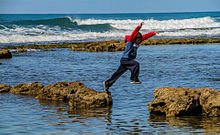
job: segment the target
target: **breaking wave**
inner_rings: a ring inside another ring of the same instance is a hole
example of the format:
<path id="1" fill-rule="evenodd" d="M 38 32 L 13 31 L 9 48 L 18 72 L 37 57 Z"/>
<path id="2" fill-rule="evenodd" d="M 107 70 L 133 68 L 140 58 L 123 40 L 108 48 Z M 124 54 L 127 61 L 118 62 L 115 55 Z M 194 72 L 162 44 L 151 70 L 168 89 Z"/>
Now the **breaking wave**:
<path id="1" fill-rule="evenodd" d="M 0 43 L 16 43 L 39 42 L 64 41 L 83 41 L 94 40 L 92 41 L 101 40 L 123 39 L 124 35 L 130 34 L 141 21 L 145 22 L 145 24 L 141 30 L 142 33 L 146 33 L 152 31 L 158 31 L 161 33 L 152 38 L 167 38 L 202 37 L 220 37 L 220 23 L 218 19 L 207 16 L 207 17 L 196 18 L 186 19 L 182 19 L 156 20 L 152 18 L 150 19 L 138 19 L 134 20 L 130 19 L 93 19 L 95 18 L 83 19 L 72 18 L 69 16 L 59 18 L 34 20 L 23 20 L 0 23 Z"/>

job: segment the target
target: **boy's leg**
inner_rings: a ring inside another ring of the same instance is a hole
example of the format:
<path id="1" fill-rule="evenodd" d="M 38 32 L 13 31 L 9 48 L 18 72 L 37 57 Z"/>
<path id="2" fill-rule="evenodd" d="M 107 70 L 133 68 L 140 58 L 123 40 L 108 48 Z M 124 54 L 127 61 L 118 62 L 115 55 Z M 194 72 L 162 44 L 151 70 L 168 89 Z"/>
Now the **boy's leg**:
<path id="1" fill-rule="evenodd" d="M 139 82 L 139 78 L 138 80 L 139 75 L 139 71 L 140 67 L 138 62 L 134 60 L 131 60 L 126 63 L 127 68 L 131 71 L 131 78 L 130 76 L 131 81 L 138 82 Z"/>
<path id="2" fill-rule="evenodd" d="M 121 64 L 117 70 L 112 76 L 109 80 L 105 81 L 106 88 L 107 86 L 108 88 L 112 86 L 117 79 L 124 73 L 126 73 L 124 72 L 128 69 L 125 67 Z"/>

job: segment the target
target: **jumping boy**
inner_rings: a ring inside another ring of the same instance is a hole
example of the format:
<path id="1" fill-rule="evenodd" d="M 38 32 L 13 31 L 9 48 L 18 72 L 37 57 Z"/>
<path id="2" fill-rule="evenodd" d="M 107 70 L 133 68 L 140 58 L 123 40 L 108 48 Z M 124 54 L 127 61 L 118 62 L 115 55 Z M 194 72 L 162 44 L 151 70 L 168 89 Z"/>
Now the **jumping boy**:
<path id="1" fill-rule="evenodd" d="M 125 40 L 124 40 L 127 44 L 123 53 L 122 57 L 120 61 L 120 65 L 116 72 L 115 72 L 109 80 L 103 82 L 104 84 L 104 89 L 107 93 L 108 91 L 108 90 L 120 76 L 124 73 L 129 69 L 131 71 L 131 75 L 130 79 L 132 84 L 141 84 L 141 83 L 138 77 L 139 75 L 139 63 L 136 61 L 135 60 L 137 53 L 138 48 L 139 48 L 142 41 L 151 37 L 158 33 L 159 32 L 152 32 L 142 35 L 139 31 L 143 25 L 144 23 L 145 22 L 140 22 L 142 23 L 138 26 L 137 27 L 130 36 L 125 36 Z"/>

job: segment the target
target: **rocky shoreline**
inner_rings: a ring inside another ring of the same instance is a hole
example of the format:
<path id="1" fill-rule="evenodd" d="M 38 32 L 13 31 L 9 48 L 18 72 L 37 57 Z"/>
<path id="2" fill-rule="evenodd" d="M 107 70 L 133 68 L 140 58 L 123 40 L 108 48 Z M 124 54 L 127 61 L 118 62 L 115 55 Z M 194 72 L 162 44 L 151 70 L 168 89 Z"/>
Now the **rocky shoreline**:
<path id="1" fill-rule="evenodd" d="M 6 93 L 11 92 L 9 93 L 15 94 L 33 96 L 40 100 L 45 100 L 53 102 L 69 103 L 70 108 L 75 109 L 84 109 L 97 108 L 111 106 L 112 104 L 112 100 L 111 93 L 102 92 L 98 92 L 85 86 L 83 83 L 78 81 L 74 82 L 69 82 L 65 81 L 67 82 L 58 82 L 54 84 L 50 84 L 46 86 L 44 86 L 41 84 L 37 82 L 31 83 L 27 83 L 19 84 L 13 87 L 3 84 L 0 85 L 0 93 Z"/>
<path id="2" fill-rule="evenodd" d="M 5 46 L 4 49 L 23 49 L 20 51 L 16 51 L 19 52 L 27 52 L 24 50 L 29 49 L 44 49 L 47 51 L 52 48 L 70 48 L 71 51 L 80 51 L 99 52 L 110 52 L 123 51 L 126 44 L 125 44 L 123 40 L 112 40 L 110 41 L 101 41 L 93 42 L 73 43 L 62 43 L 42 44 L 43 45 L 35 44 L 27 45 L 9 46 Z M 146 40 L 142 42 L 142 45 L 170 45 L 177 44 L 181 45 L 192 44 L 196 44 L 215 43 L 220 43 L 220 38 L 186 38 L 184 39 L 152 39 Z"/>
<path id="3" fill-rule="evenodd" d="M 93 42 L 73 43 L 62 43 L 42 44 L 36 44 L 26 45 L 8 46 L 4 46 L 4 48 L 2 49 L 0 49 L 0 59 L 8 58 L 12 58 L 13 54 L 18 53 L 23 53 L 28 52 L 28 49 L 41 49 L 44 51 L 54 51 L 54 48 L 69 48 L 70 51 L 79 51 L 98 52 L 111 52 L 124 51 L 126 44 L 123 40 L 112 40 L 110 41 L 101 41 Z M 142 45 L 146 46 L 149 45 L 179 45 L 196 44 L 215 43 L 220 43 L 220 38 L 213 38 L 215 39 L 209 38 L 195 38 L 193 39 L 152 39 L 146 40 L 142 42 Z"/>
<path id="4" fill-rule="evenodd" d="M 220 117 L 220 90 L 218 90 L 207 88 L 196 89 L 182 88 L 174 88 L 165 87 L 161 88 L 157 88 L 154 92 L 154 100 L 148 103 L 148 109 L 151 115 L 160 115 L 168 117 L 185 116 L 197 116 Z M 77 81 L 73 82 L 69 82 L 65 81 L 66 82 L 59 82 L 45 86 L 37 82 L 31 83 L 27 83 L 19 84 L 13 87 L 3 84 L 0 85 L 0 93 L 7 93 L 23 95 L 33 96 L 40 100 L 49 101 L 55 103 L 57 102 L 62 103 L 68 103 L 72 110 L 83 109 L 90 109 L 95 108 L 110 107 L 113 101 L 112 100 L 111 93 L 102 92 L 98 92 L 85 86 L 82 82 Z"/>

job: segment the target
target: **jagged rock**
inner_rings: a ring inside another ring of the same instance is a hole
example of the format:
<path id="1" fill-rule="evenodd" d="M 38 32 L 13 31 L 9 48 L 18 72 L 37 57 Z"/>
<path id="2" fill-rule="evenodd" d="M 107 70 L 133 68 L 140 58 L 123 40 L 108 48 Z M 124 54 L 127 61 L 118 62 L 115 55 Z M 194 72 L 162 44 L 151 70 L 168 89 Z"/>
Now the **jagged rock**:
<path id="1" fill-rule="evenodd" d="M 0 93 L 8 93 L 10 91 L 11 87 L 11 86 L 3 84 L 0 84 Z"/>
<path id="2" fill-rule="evenodd" d="M 32 96 L 38 95 L 40 91 L 44 86 L 41 84 L 37 82 L 33 82 L 35 83 L 27 83 L 19 84 L 11 88 L 10 93 L 15 94 L 30 95 L 34 95 Z"/>
<path id="3" fill-rule="evenodd" d="M 220 92 L 219 90 L 207 89 L 201 89 L 200 103 L 202 106 L 202 108 L 204 112 L 205 113 L 209 116 L 220 116 Z"/>
<path id="4" fill-rule="evenodd" d="M 3 58 L 12 58 L 12 55 L 10 51 L 9 50 L 1 49 L 0 50 L 0 59 Z"/>
<path id="5" fill-rule="evenodd" d="M 67 102 L 69 100 L 70 96 L 72 96 L 75 92 L 77 89 L 77 85 L 81 85 L 77 83 L 79 82 L 72 82 L 74 83 L 66 82 L 58 82 L 54 84 L 50 84 L 46 86 L 42 89 L 37 97 L 39 99 L 47 100 L 60 101 Z"/>
<path id="6" fill-rule="evenodd" d="M 74 95 L 70 97 L 69 102 L 70 107 L 77 109 L 78 108 L 92 108 L 105 107 L 112 104 L 112 99 L 110 93 L 102 92 L 98 92 L 92 89 L 90 89 L 82 85 L 81 88 L 78 89 Z"/>
<path id="7" fill-rule="evenodd" d="M 154 99 L 153 101 L 148 103 L 148 109 L 151 114 L 154 114 L 165 115 L 168 117 L 173 116 L 194 115 L 199 115 L 216 116 L 220 116 L 220 91 L 218 90 L 211 89 L 207 88 L 198 89 L 178 88 L 169 88 L 165 87 L 163 88 L 159 88 L 155 90 L 154 95 Z"/>
<path id="8" fill-rule="evenodd" d="M 68 102 L 70 106 L 71 107 L 75 109 L 80 108 L 87 108 L 100 107 L 104 107 L 112 104 L 112 99 L 110 94 L 103 92 L 98 92 L 92 89 L 88 88 L 81 82 L 56 82 L 58 83 L 48 85 L 43 88 L 40 92 L 37 97 L 38 99 L 49 100 L 57 101 Z"/>

